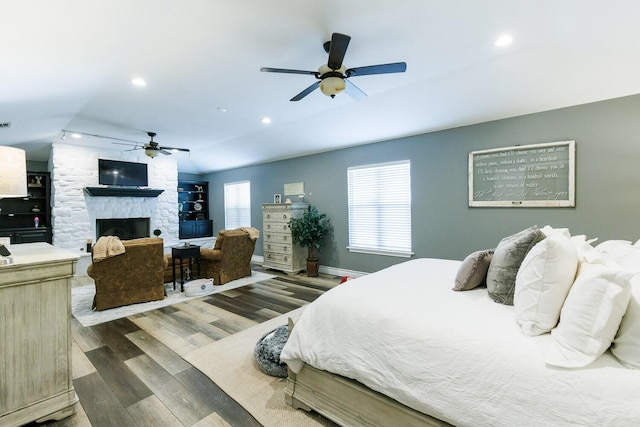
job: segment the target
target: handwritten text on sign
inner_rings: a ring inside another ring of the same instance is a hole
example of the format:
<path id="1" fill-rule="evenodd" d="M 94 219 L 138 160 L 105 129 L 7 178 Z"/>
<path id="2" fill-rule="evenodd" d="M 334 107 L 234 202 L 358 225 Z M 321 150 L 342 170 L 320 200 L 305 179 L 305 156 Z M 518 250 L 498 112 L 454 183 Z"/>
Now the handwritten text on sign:
<path id="1" fill-rule="evenodd" d="M 561 142 L 520 146 L 473 152 L 469 154 L 469 206 L 575 206 L 574 187 L 575 142 L 570 140 Z"/>

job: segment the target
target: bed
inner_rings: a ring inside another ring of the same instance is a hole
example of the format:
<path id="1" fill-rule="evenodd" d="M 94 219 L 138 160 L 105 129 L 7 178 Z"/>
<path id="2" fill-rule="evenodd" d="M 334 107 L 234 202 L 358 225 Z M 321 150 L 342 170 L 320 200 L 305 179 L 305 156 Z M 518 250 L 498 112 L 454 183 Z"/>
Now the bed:
<path id="1" fill-rule="evenodd" d="M 633 270 L 640 267 L 640 245 L 622 241 L 606 242 L 595 249 L 583 238 L 554 235 L 548 229 L 539 241 L 531 242 L 514 272 L 520 284 L 538 273 L 554 293 L 560 287 L 549 272 L 571 277 L 571 283 L 554 298 L 560 320 L 544 331 L 532 331 L 528 310 L 549 324 L 549 289 L 537 289 L 538 306 L 532 308 L 531 300 L 522 286 L 515 288 L 515 305 L 498 303 L 485 276 L 486 285 L 458 292 L 452 290 L 466 260 L 415 259 L 345 283 L 329 291 L 307 307 L 292 329 L 280 358 L 290 367 L 286 398 L 293 407 L 316 411 L 341 425 L 370 426 L 400 425 L 513 426 L 628 426 L 640 425 L 640 281 Z M 571 240 L 576 265 L 553 249 L 561 240 L 566 250 Z M 584 297 L 598 287 L 603 303 Z M 502 246 L 501 240 L 489 270 Z"/>

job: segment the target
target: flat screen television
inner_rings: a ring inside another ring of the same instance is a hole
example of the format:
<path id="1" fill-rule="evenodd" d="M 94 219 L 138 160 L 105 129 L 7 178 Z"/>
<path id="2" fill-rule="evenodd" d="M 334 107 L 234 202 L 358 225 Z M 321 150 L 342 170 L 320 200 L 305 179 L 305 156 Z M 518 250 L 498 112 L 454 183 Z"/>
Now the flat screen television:
<path id="1" fill-rule="evenodd" d="M 104 185 L 113 186 L 148 187 L 148 177 L 147 164 L 103 159 L 99 159 L 99 184 Z"/>

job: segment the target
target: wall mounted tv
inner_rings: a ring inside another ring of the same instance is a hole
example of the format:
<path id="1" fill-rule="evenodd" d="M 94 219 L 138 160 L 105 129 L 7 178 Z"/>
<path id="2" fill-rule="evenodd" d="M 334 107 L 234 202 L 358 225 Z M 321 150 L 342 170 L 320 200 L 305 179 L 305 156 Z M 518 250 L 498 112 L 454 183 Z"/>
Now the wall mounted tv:
<path id="1" fill-rule="evenodd" d="M 103 185 L 114 186 L 144 187 L 148 186 L 148 177 L 147 164 L 103 159 L 99 159 L 99 184 Z"/>

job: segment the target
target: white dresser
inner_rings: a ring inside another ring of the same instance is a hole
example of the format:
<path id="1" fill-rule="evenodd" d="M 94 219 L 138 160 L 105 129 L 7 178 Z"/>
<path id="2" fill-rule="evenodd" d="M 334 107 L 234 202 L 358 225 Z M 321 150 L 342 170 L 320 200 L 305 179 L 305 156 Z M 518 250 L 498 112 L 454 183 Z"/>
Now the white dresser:
<path id="1" fill-rule="evenodd" d="M 306 259 L 308 250 L 293 243 L 291 232 L 288 223 L 291 218 L 300 218 L 309 206 L 305 203 L 290 203 L 285 204 L 263 204 L 263 252 L 264 258 L 263 267 L 280 270 L 289 274 L 295 274 L 306 269 Z"/>
<path id="2" fill-rule="evenodd" d="M 68 251 L 56 248 L 45 242 L 11 245 L 14 263 L 0 266 L 0 426 L 19 426 L 33 421 L 58 420 L 72 414 L 78 401 L 72 382 L 71 347 L 71 298 L 70 279 L 74 274 L 78 256 Z"/>

